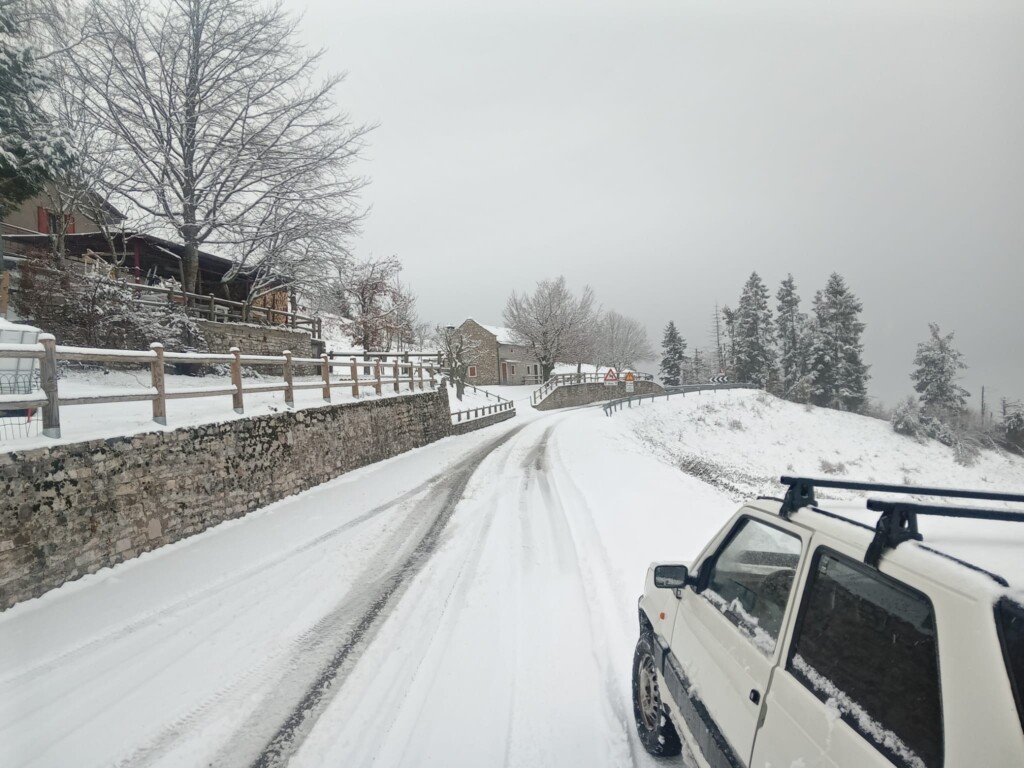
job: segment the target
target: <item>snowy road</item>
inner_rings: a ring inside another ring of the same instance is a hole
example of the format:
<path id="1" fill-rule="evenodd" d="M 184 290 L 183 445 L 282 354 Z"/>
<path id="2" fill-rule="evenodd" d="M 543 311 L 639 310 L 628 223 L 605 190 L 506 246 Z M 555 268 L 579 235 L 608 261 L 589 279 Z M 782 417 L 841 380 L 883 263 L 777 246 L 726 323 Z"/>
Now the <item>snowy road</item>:
<path id="1" fill-rule="evenodd" d="M 707 486 L 645 456 L 642 447 L 627 443 L 598 409 L 534 415 L 424 448 L 350 474 L 250 515 L 16 607 L 0 617 L 0 766 L 321 766 L 653 766 L 635 738 L 629 696 L 629 665 L 636 634 L 635 600 L 650 559 L 691 556 L 733 505 Z"/>

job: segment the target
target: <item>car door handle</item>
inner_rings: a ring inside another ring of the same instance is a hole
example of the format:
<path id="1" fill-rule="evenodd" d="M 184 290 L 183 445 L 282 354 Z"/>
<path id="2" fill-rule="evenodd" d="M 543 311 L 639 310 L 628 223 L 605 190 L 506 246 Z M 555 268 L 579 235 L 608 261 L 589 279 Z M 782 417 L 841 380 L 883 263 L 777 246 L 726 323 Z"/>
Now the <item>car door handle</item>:
<path id="1" fill-rule="evenodd" d="M 752 689 L 749 694 L 749 700 L 756 705 L 760 703 L 761 696 L 758 690 Z"/>

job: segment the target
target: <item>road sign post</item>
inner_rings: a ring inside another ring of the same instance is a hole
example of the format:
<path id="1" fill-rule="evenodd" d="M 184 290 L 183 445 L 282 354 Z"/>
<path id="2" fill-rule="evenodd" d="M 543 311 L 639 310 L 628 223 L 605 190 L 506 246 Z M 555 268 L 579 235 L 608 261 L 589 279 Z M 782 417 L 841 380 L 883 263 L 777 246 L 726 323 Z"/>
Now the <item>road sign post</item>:
<path id="1" fill-rule="evenodd" d="M 606 386 L 616 386 L 618 382 L 618 374 L 614 368 L 609 368 L 604 377 L 603 381 Z"/>
<path id="2" fill-rule="evenodd" d="M 634 384 L 635 380 L 635 376 L 633 372 L 630 371 L 625 374 L 625 390 L 627 394 L 632 394 L 635 388 Z"/>

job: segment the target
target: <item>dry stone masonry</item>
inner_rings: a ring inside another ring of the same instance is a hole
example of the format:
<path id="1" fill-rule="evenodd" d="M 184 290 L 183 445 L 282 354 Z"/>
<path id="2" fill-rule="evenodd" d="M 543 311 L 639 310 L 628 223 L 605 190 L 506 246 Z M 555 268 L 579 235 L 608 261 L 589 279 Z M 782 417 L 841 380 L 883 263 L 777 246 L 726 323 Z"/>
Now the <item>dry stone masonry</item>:
<path id="1" fill-rule="evenodd" d="M 548 410 L 581 406 L 593 403 L 611 400 L 628 396 L 625 383 L 621 381 L 614 386 L 597 383 L 571 384 L 559 386 L 552 391 L 545 399 L 534 407 L 538 410 Z M 659 384 L 649 381 L 636 381 L 634 385 L 634 395 L 660 393 L 665 390 Z"/>
<path id="2" fill-rule="evenodd" d="M 433 391 L 273 414 L 207 425 L 0 454 L 0 610 L 73 580 L 191 535 L 327 481 L 356 468 L 420 447 L 452 433 L 445 387 Z"/>

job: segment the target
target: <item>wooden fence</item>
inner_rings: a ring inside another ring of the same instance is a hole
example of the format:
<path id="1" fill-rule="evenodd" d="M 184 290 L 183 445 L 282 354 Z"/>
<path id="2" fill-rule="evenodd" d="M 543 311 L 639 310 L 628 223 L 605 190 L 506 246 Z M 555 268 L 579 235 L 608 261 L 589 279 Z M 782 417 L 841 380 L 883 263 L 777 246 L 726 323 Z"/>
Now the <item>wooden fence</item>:
<path id="1" fill-rule="evenodd" d="M 153 343 L 149 351 L 130 351 L 59 346 L 52 334 L 40 334 L 37 344 L 0 344 L 0 358 L 38 359 L 40 364 L 41 397 L 38 393 L 0 395 L 0 410 L 42 409 L 43 435 L 60 438 L 60 410 L 62 406 L 151 401 L 153 421 L 166 425 L 166 401 L 172 399 L 230 396 L 235 413 L 243 413 L 245 393 L 283 392 L 285 403 L 293 408 L 295 390 L 320 389 L 324 402 L 331 402 L 331 389 L 341 387 L 349 387 L 353 397 L 358 397 L 362 389 L 371 388 L 379 397 L 387 386 L 399 393 L 403 385 L 410 391 L 436 387 L 434 367 L 417 363 L 370 361 L 370 375 L 360 375 L 359 369 L 367 366 L 366 361 L 330 359 L 325 353 L 318 358 L 294 357 L 289 350 L 278 356 L 245 355 L 236 347 L 228 354 L 185 353 L 165 352 L 162 343 Z M 110 394 L 72 397 L 59 396 L 57 361 L 70 361 L 148 365 L 151 372 L 151 387 Z M 165 384 L 164 366 L 177 363 L 208 365 L 227 364 L 230 368 L 230 382 L 209 387 L 168 389 Z M 243 385 L 242 365 L 282 367 L 283 375 L 281 382 L 265 382 Z M 294 382 L 293 371 L 295 365 L 317 365 L 320 370 L 320 382 Z M 339 367 L 350 375 L 332 380 L 331 371 Z"/>

